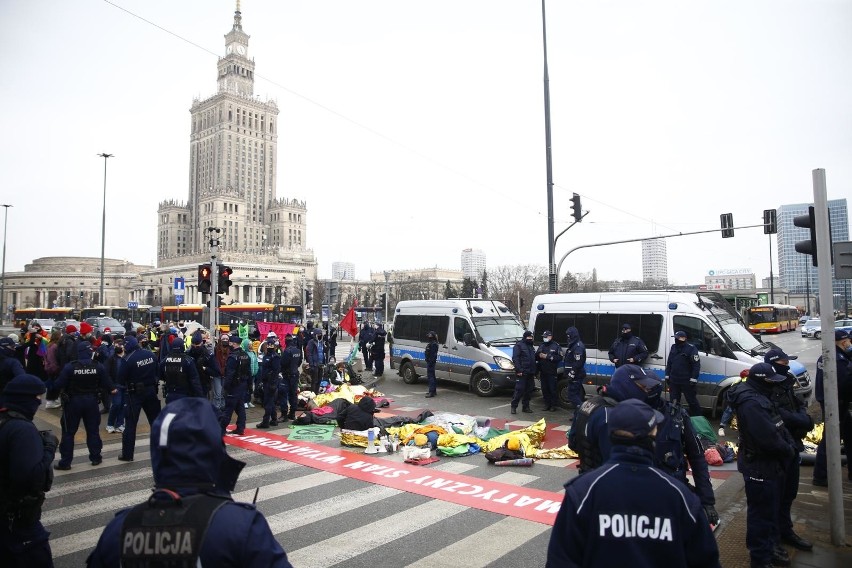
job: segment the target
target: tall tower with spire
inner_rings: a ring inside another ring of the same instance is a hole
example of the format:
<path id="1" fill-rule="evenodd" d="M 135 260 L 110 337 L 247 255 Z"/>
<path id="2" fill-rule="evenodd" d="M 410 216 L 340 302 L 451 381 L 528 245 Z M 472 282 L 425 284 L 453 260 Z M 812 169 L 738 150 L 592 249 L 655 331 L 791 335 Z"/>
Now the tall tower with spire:
<path id="1" fill-rule="evenodd" d="M 220 248 L 224 258 L 247 255 L 262 261 L 264 256 L 275 256 L 278 262 L 296 256 L 298 264 L 305 261 L 313 262 L 313 255 L 306 247 L 306 206 L 304 201 L 276 197 L 278 124 L 278 108 L 274 100 L 264 100 L 254 94 L 255 62 L 249 54 L 249 35 L 243 29 L 240 4 L 237 0 L 232 28 L 225 36 L 225 55 L 217 60 L 217 92 L 208 98 L 194 100 L 191 109 L 189 199 L 185 204 L 173 200 L 160 203 L 158 229 L 158 267 L 185 263 L 188 257 L 204 257 L 209 251 L 207 227 L 221 227 Z"/>

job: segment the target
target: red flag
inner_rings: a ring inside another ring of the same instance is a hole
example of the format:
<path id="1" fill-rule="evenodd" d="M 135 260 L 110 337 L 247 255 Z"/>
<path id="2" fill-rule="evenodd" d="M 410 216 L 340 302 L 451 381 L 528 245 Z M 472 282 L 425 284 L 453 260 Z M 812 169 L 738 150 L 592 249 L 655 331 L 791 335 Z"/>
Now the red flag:
<path id="1" fill-rule="evenodd" d="M 350 308 L 340 324 L 341 329 L 343 329 L 346 333 L 352 337 L 357 336 L 358 328 L 355 315 L 355 311 L 354 306 Z"/>

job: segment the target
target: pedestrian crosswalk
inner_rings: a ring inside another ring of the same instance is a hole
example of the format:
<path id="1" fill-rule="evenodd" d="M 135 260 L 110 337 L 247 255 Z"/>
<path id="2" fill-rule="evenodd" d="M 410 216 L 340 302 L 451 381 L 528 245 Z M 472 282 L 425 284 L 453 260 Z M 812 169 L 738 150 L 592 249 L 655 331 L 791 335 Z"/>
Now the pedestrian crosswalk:
<path id="1" fill-rule="evenodd" d="M 236 501 L 256 502 L 295 567 L 362 566 L 488 566 L 543 566 L 550 526 L 493 513 L 301 465 L 289 460 L 265 456 L 255 451 L 228 446 L 229 454 L 246 463 L 233 496 Z M 84 565 L 88 553 L 94 548 L 103 529 L 116 511 L 145 501 L 153 485 L 148 440 L 139 439 L 134 463 L 117 462 L 120 441 L 104 445 L 104 463 L 94 468 L 86 462 L 58 475 L 45 503 L 42 521 L 51 533 L 51 545 L 56 567 Z M 466 475 L 517 486 L 543 487 L 551 483 L 531 469 L 509 470 L 490 467 L 481 455 L 462 459 L 446 459 L 421 469 L 426 473 L 436 475 Z M 331 441 L 328 447 L 337 447 L 339 442 Z"/>

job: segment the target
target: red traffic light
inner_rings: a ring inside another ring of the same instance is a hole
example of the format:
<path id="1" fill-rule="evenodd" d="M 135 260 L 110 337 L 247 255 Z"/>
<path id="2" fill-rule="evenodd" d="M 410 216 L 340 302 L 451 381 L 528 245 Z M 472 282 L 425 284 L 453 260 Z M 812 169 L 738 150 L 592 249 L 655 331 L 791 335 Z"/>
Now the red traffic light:
<path id="1" fill-rule="evenodd" d="M 211 268 L 208 266 L 204 266 L 200 269 L 200 273 L 199 273 L 202 278 L 209 278 L 211 273 Z"/>

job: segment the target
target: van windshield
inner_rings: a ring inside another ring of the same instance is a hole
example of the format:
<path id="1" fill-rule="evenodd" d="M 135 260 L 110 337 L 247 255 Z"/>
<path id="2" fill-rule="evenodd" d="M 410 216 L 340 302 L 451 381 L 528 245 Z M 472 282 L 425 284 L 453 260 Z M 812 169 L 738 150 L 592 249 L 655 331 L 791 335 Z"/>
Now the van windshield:
<path id="1" fill-rule="evenodd" d="M 484 342 L 491 343 L 498 343 L 513 344 L 523 336 L 524 329 L 518 320 L 511 317 L 482 317 L 480 318 L 473 318 L 477 331 Z"/>
<path id="2" fill-rule="evenodd" d="M 730 346 L 753 355 L 761 354 L 770 347 L 765 344 L 761 343 L 745 328 L 730 304 L 718 294 L 709 294 L 700 293 L 700 297 L 703 305 L 710 313 L 713 320 L 719 325 L 721 334 Z"/>

